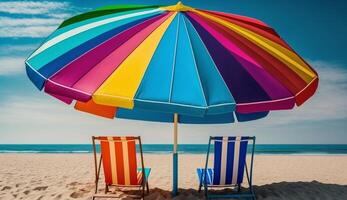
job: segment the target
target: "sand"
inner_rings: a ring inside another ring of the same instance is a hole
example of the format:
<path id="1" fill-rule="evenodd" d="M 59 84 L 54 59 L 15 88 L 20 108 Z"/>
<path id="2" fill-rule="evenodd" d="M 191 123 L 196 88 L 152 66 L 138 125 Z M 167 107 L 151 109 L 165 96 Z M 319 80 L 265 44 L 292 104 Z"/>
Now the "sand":
<path id="1" fill-rule="evenodd" d="M 14 199 L 43 200 L 91 199 L 94 189 L 94 169 L 92 154 L 0 154 L 0 200 Z M 347 199 L 347 156 L 343 155 L 265 155 L 256 155 L 254 170 L 254 181 L 257 200 L 280 200 L 284 199 L 303 200 L 343 200 Z M 149 180 L 150 194 L 145 198 L 151 200 L 172 199 L 170 193 L 171 183 L 171 154 L 158 155 L 154 154 L 144 154 L 145 165 L 152 168 L 152 173 Z M 179 177 L 180 195 L 173 199 L 205 199 L 197 190 L 198 184 L 195 169 L 204 165 L 205 155 L 186 155 L 180 155 L 180 166 Z M 129 199 L 124 192 L 118 191 L 116 193 L 124 199 Z M 101 190 L 104 184 L 100 184 Z"/>

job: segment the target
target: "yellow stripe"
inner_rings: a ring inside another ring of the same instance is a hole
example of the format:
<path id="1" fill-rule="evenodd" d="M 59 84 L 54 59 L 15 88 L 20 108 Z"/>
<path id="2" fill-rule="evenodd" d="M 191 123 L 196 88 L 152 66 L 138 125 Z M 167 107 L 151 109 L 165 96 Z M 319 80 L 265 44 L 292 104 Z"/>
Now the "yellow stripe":
<path id="1" fill-rule="evenodd" d="M 108 140 L 111 140 L 111 142 L 109 142 L 110 159 L 111 164 L 111 168 L 112 182 L 113 184 L 117 184 L 118 183 L 117 174 L 117 168 L 116 159 L 115 146 L 115 142 L 114 144 L 113 139 L 112 137 L 108 137 Z"/>
<path id="2" fill-rule="evenodd" d="M 128 146 L 128 142 L 125 137 L 122 137 L 122 143 L 123 155 L 124 173 L 125 181 L 125 185 L 130 185 L 130 181 L 129 160 Z"/>
<path id="3" fill-rule="evenodd" d="M 93 95 L 93 99 L 96 103 L 101 104 L 120 107 L 127 108 L 133 108 L 134 104 L 133 99 L 135 95 L 143 76 L 152 57 L 164 33 L 176 15 L 176 12 L 172 15 L 148 36 L 123 62 L 117 69 L 98 89 Z"/>
<path id="4" fill-rule="evenodd" d="M 197 10 L 193 11 L 197 13 L 218 23 L 227 27 L 241 35 L 246 38 L 252 41 L 260 47 L 267 51 L 269 53 L 277 58 L 287 65 L 304 80 L 308 83 L 316 76 L 315 74 L 295 53 L 268 39 L 251 31 L 239 26 L 219 18 L 202 12 Z"/>

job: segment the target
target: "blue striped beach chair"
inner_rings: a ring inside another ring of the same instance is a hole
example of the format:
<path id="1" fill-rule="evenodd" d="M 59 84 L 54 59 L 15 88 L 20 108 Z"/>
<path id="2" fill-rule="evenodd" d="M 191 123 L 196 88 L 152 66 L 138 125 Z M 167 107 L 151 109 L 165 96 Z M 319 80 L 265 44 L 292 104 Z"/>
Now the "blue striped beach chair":
<path id="1" fill-rule="evenodd" d="M 197 171 L 199 179 L 199 191 L 200 193 L 203 185 L 204 187 L 205 195 L 208 199 L 211 198 L 246 198 L 255 199 L 252 183 L 253 160 L 254 154 L 255 141 L 255 137 L 243 136 L 239 136 L 237 137 L 210 137 L 209 141 L 206 161 L 205 168 L 198 168 Z M 210 194 L 208 189 L 214 187 L 229 187 L 237 189 L 237 192 L 229 194 Z M 211 145 L 212 140 L 214 143 L 214 159 L 213 168 L 208 168 L 208 163 Z M 243 181 L 244 174 L 245 170 L 249 187 L 249 192 L 241 192 L 241 185 Z M 246 158 L 247 152 L 247 148 L 249 141 L 252 141 L 251 159 L 248 168 Z"/>

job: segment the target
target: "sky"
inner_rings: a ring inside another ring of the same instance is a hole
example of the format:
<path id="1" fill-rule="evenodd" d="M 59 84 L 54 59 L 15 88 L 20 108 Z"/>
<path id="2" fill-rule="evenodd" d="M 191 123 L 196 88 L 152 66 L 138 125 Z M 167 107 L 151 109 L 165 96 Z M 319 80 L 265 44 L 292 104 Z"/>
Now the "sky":
<path id="1" fill-rule="evenodd" d="M 261 20 L 273 27 L 319 74 L 320 80 L 318 91 L 310 100 L 303 105 L 290 111 L 273 111 L 266 118 L 254 121 L 219 125 L 179 125 L 179 143 L 207 143 L 209 135 L 256 135 L 258 143 L 273 144 L 347 144 L 347 54 L 345 48 L 347 44 L 346 38 L 347 32 L 347 4 L 343 1 L 314 1 L 244 0 L 240 1 L 226 0 L 187 0 L 182 3 L 198 8 L 223 11 L 253 17 Z M 113 4 L 154 4 L 171 5 L 177 1 L 152 0 L 112 1 L 107 0 L 53 1 L 8 1 L 0 0 L 0 144 L 32 144 L 47 143 L 51 144 L 80 143 L 90 143 L 91 135 L 140 135 L 145 143 L 172 143 L 173 124 L 118 119 L 112 120 L 96 117 L 85 113 L 79 112 L 36 89 L 26 76 L 25 71 L 24 61 L 63 20 L 79 13 L 86 12 L 101 6 Z"/>

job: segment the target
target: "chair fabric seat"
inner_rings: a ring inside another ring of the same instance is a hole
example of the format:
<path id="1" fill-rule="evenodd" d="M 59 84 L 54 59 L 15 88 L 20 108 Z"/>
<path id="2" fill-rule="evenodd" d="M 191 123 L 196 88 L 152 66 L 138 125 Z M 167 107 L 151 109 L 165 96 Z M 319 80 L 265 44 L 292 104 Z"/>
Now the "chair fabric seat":
<path id="1" fill-rule="evenodd" d="M 140 185 L 141 185 L 143 176 L 142 175 L 142 168 L 138 168 L 137 171 L 137 181 L 138 179 L 137 183 Z M 151 170 L 151 168 L 144 168 L 145 175 L 147 182 L 148 180 L 148 178 L 150 174 Z"/>
<path id="2" fill-rule="evenodd" d="M 206 177 L 207 177 L 206 181 L 207 185 L 213 185 L 213 180 L 214 170 L 212 168 L 208 168 L 207 171 Z M 204 184 L 204 173 L 205 169 L 203 168 L 198 168 L 197 171 L 198 176 L 199 180 L 200 183 Z"/>

